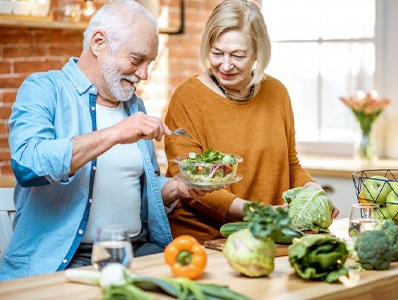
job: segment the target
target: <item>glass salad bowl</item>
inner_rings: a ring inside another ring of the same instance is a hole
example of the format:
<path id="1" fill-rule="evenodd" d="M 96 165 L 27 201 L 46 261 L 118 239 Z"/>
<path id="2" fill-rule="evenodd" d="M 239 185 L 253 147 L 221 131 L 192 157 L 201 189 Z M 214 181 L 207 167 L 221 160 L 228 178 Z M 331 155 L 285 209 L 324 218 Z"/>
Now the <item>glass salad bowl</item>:
<path id="1" fill-rule="evenodd" d="M 195 189 L 206 190 L 214 190 L 224 188 L 228 186 L 232 183 L 236 182 L 242 179 L 242 175 L 237 174 L 238 164 L 244 160 L 239 155 L 225 154 L 219 151 L 215 152 L 210 148 L 204 152 L 199 154 L 191 152 L 187 157 L 178 156 L 172 160 L 174 162 L 178 164 L 180 173 L 174 176 L 175 179 L 182 182 Z"/>

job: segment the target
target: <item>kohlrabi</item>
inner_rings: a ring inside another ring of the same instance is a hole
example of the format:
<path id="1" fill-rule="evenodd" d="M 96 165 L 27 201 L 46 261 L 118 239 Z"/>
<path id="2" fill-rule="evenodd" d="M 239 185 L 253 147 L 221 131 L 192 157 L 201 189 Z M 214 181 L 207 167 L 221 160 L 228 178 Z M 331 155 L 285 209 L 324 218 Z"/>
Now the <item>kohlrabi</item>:
<path id="1" fill-rule="evenodd" d="M 224 256 L 226 257 L 231 268 L 249 277 L 259 277 L 269 275 L 274 269 L 275 248 L 274 237 L 281 233 L 282 228 L 290 226 L 290 220 L 287 208 L 280 207 L 275 209 L 270 205 L 268 206 L 254 202 L 252 203 L 245 203 L 244 210 L 245 215 L 244 220 L 249 222 L 249 228 L 235 232 L 229 235 L 224 246 L 223 251 Z"/>

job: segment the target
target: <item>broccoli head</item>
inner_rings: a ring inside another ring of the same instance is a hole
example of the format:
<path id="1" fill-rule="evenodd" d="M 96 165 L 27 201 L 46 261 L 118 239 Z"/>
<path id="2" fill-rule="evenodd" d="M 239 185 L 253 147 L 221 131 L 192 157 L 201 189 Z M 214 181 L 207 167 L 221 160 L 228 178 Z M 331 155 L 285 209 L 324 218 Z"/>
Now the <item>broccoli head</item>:
<path id="1" fill-rule="evenodd" d="M 398 261 L 398 226 L 391 220 L 381 220 L 375 228 L 376 230 L 380 230 L 384 232 L 388 237 L 389 238 L 392 249 L 393 256 L 392 261 Z"/>
<path id="2" fill-rule="evenodd" d="M 375 228 L 376 230 L 380 230 L 384 232 L 388 237 L 390 240 L 393 255 L 392 257 L 392 261 L 398 261 L 398 226 L 396 225 L 395 224 L 393 220 L 381 220 L 377 225 Z"/>
<path id="3" fill-rule="evenodd" d="M 393 255 L 392 247 L 390 241 L 388 237 L 383 231 L 377 230 L 372 230 L 370 231 L 366 231 L 360 236 L 357 239 L 354 246 L 357 256 L 359 262 L 364 269 L 369 270 L 385 270 L 389 268 Z"/>

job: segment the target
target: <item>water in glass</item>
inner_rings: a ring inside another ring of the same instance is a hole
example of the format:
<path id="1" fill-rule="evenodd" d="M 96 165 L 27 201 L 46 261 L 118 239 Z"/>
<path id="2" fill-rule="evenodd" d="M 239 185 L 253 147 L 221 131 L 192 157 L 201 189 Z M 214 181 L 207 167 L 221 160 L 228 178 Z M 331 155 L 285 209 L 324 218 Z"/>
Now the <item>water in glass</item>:
<path id="1" fill-rule="evenodd" d="M 113 226 L 106 226 L 104 227 L 98 228 L 97 232 L 96 241 L 94 242 L 91 259 L 94 266 L 97 270 L 102 270 L 107 264 L 114 263 L 119 263 L 127 267 L 129 267 L 133 257 L 133 253 L 131 243 L 129 237 L 128 231 L 125 227 Z"/>
<path id="2" fill-rule="evenodd" d="M 380 219 L 380 210 L 379 205 L 375 204 L 353 204 L 352 207 L 350 216 L 349 221 L 349 237 L 355 238 L 361 235 L 366 231 L 370 230 L 374 230 Z"/>

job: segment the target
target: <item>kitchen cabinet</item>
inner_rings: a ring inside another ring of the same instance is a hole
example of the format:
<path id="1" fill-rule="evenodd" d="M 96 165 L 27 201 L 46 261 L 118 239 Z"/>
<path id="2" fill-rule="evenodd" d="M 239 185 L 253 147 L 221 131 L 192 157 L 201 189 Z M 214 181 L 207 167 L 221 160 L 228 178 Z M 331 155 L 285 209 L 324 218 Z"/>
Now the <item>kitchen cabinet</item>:
<path id="1" fill-rule="evenodd" d="M 354 185 L 352 179 L 348 178 L 343 178 L 323 176 L 314 176 L 314 178 L 325 190 L 328 196 L 338 208 L 340 211 L 339 218 L 342 217 L 342 218 L 349 217 L 350 212 L 352 204 L 357 202 L 357 199 Z"/>

